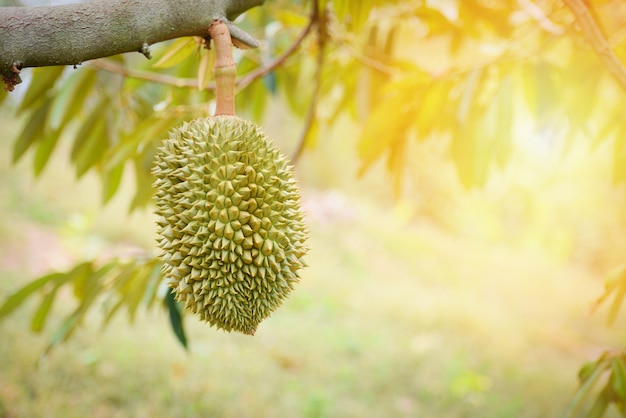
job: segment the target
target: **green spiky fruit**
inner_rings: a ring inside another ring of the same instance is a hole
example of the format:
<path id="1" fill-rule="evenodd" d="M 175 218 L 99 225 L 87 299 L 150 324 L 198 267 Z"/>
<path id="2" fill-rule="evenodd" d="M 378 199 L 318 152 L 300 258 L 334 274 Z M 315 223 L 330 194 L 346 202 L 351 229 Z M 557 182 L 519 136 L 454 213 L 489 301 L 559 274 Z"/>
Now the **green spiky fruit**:
<path id="1" fill-rule="evenodd" d="M 234 116 L 219 116 L 185 123 L 173 131 L 157 153 L 154 168 L 156 213 L 158 217 L 158 245 L 162 251 L 163 271 L 169 286 L 174 289 L 177 298 L 188 309 L 212 325 L 227 331 L 235 330 L 252 335 L 260 322 L 276 309 L 289 294 L 298 278 L 298 271 L 304 264 L 301 259 L 307 250 L 305 243 L 307 233 L 300 208 L 298 189 L 289 165 L 267 136 L 253 123 Z"/>

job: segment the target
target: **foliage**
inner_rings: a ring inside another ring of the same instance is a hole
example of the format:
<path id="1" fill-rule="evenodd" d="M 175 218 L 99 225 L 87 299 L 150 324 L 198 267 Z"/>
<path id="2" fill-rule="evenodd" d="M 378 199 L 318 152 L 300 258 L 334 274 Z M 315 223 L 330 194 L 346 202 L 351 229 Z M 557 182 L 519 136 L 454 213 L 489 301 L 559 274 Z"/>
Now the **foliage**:
<path id="1" fill-rule="evenodd" d="M 103 264 L 92 261 L 80 263 L 68 272 L 48 274 L 31 282 L 8 297 L 0 309 L 0 320 L 10 314 L 32 296 L 38 293 L 40 297 L 40 302 L 31 320 L 31 331 L 38 332 L 43 330 L 54 302 L 61 288 L 67 286 L 71 288 L 73 296 L 78 300 L 78 306 L 66 316 L 56 331 L 46 351 L 69 338 L 85 318 L 96 299 L 103 298 L 104 316 L 104 326 L 123 306 L 127 310 L 129 321 L 133 321 L 138 307 L 142 304 L 149 308 L 159 296 L 160 278 L 160 263 L 154 259 L 135 259 L 131 261 L 112 260 Z M 171 304 L 170 292 L 160 292 L 165 293 L 162 297 L 170 313 L 172 325 L 181 344 L 187 345 L 183 330 L 179 331 L 181 322 L 180 315 L 176 315 L 177 307 Z"/>
<path id="2" fill-rule="evenodd" d="M 409 147 L 434 140 L 443 142 L 464 188 L 484 187 L 493 172 L 506 169 L 521 141 L 534 136 L 566 154 L 580 138 L 592 138 L 592 146 L 613 148 L 613 179 L 617 184 L 626 180 L 626 125 L 623 121 L 623 90 L 576 26 L 576 16 L 560 1 L 413 1 L 309 1 L 306 8 L 296 1 L 278 0 L 247 13 L 240 25 L 262 39 L 262 48 L 237 53 L 240 88 L 237 98 L 238 111 L 260 121 L 271 96 L 281 101 L 306 122 L 295 149 L 294 162 L 301 151 L 323 145 L 323 132 L 345 117 L 362 126 L 358 142 L 361 175 L 384 159 L 396 197 L 402 195 Z M 213 99 L 211 83 L 212 55 L 201 38 L 183 38 L 156 47 L 154 63 L 136 56 L 118 56 L 87 63 L 77 70 L 52 67 L 35 69 L 16 110 L 25 123 L 15 142 L 13 157 L 15 161 L 32 151 L 34 172 L 40 176 L 61 141 L 70 141 L 70 156 L 77 178 L 94 171 L 102 178 L 102 199 L 105 204 L 116 194 L 124 171 L 133 170 L 136 187 L 130 210 L 148 206 L 152 195 L 150 170 L 158 141 L 182 121 L 208 114 Z M 67 338 L 98 293 L 115 290 L 117 306 L 127 305 L 131 318 L 141 299 L 153 300 L 155 296 L 138 298 L 139 286 L 157 279 L 145 273 L 156 261 L 142 263 L 94 260 L 63 274 L 58 273 L 38 279 L 15 293 L 0 310 L 4 317 L 29 296 L 43 289 L 43 299 L 33 318 L 33 330 L 40 330 L 60 286 L 89 287 L 77 294 L 80 306 L 67 318 L 52 344 Z M 573 414 L 602 375 L 610 370 L 611 378 L 599 396 L 594 411 L 601 411 L 610 402 L 622 403 L 623 354 L 607 354 L 582 371 L 580 392 L 572 409 Z M 624 6 L 617 0 L 586 1 L 588 15 L 594 17 L 616 56 L 624 59 Z M 610 316 L 612 322 L 624 296 L 623 273 L 606 290 L 617 293 Z M 179 330 L 179 341 L 187 341 Z"/>
<path id="3" fill-rule="evenodd" d="M 598 384 L 604 380 L 604 386 L 600 391 L 590 409 L 583 415 L 590 418 L 603 417 L 610 405 L 614 404 L 623 416 L 626 410 L 626 352 L 622 351 L 617 352 L 604 352 L 597 361 L 590 362 L 584 365 L 579 373 L 579 378 L 581 386 L 573 401 L 566 415 L 568 417 L 575 417 L 582 408 L 585 402 L 584 401 L 592 395 L 593 391 Z"/>

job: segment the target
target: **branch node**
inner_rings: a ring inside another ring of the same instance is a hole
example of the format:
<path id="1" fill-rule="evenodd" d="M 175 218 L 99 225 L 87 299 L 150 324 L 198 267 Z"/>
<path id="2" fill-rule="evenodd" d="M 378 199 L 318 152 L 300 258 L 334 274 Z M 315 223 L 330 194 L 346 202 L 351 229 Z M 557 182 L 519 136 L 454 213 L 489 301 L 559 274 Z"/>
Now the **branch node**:
<path id="1" fill-rule="evenodd" d="M 225 24 L 229 31 L 233 45 L 241 49 L 245 49 L 256 48 L 260 45 L 259 41 L 251 35 L 246 32 L 235 25 L 223 16 L 218 19 L 214 20 L 219 21 Z"/>
<path id="2" fill-rule="evenodd" d="M 13 62 L 10 68 L 11 72 L 15 74 L 19 74 L 22 68 L 23 64 L 23 62 L 19 60 Z"/>
<path id="3" fill-rule="evenodd" d="M 23 66 L 23 62 L 19 60 L 15 60 L 11 65 L 6 73 L 2 74 L 2 79 L 5 85 L 4 90 L 9 92 L 14 90 L 15 86 L 23 81 L 19 75 Z"/>
<path id="4" fill-rule="evenodd" d="M 148 59 L 151 59 L 152 57 L 148 42 L 144 42 L 141 47 L 139 51 L 142 54 Z"/>

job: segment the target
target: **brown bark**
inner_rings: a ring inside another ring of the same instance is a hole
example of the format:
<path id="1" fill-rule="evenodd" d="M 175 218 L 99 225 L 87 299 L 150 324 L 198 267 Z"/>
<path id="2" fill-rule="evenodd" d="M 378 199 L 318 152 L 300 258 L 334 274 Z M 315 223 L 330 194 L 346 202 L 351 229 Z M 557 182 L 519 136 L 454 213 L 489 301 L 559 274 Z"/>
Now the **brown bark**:
<path id="1" fill-rule="evenodd" d="M 138 51 L 149 57 L 149 45 L 170 39 L 187 36 L 207 36 L 207 30 L 215 19 L 227 21 L 253 7 L 261 5 L 265 0 L 97 0 L 83 3 L 58 6 L 36 7 L 10 7 L 0 8 L 0 73 L 10 89 L 10 82 L 19 83 L 19 72 L 22 68 L 57 65 L 76 65 L 88 60 L 129 52 Z M 241 43 L 254 46 L 256 40 L 229 24 L 231 35 Z"/>

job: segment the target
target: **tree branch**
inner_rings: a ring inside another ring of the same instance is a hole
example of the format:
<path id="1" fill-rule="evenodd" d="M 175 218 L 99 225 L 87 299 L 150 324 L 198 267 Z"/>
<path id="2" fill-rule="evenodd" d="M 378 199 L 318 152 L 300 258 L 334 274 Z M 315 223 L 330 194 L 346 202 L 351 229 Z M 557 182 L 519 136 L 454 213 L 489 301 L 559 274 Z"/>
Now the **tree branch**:
<path id="1" fill-rule="evenodd" d="M 308 24 L 289 48 L 273 61 L 269 64 L 248 73 L 237 82 L 238 91 L 240 91 L 249 85 L 257 79 L 264 76 L 272 71 L 279 66 L 296 51 L 304 40 L 308 35 L 315 24 L 317 19 L 317 13 L 313 13 Z"/>
<path id="2" fill-rule="evenodd" d="M 157 83 L 169 85 L 177 87 L 194 88 L 198 88 L 198 80 L 194 78 L 182 78 L 145 70 L 131 69 L 110 61 L 104 60 L 95 60 L 90 63 L 95 68 L 124 76 Z M 317 20 L 317 15 L 313 14 L 309 20 L 307 25 L 289 47 L 279 56 L 267 64 L 245 74 L 236 81 L 237 93 L 244 89 L 256 80 L 268 74 L 284 63 L 289 57 L 295 53 L 311 31 Z M 209 90 L 215 90 L 215 83 L 210 83 L 204 87 Z"/>
<path id="3" fill-rule="evenodd" d="M 564 0 L 564 2 L 573 13 L 580 26 L 585 38 L 613 76 L 626 93 L 626 69 L 623 64 L 611 48 L 604 34 L 582 0 Z"/>
<path id="4" fill-rule="evenodd" d="M 148 46 L 155 43 L 184 36 L 207 36 L 207 31 L 214 19 L 227 21 L 253 7 L 261 5 L 265 0 L 99 0 L 82 3 L 57 6 L 35 7 L 0 7 L 0 73 L 7 84 L 8 89 L 19 82 L 19 73 L 22 68 L 57 65 L 76 65 L 88 60 L 136 51 L 149 55 Z M 255 40 L 241 30 L 230 30 L 239 44 L 255 46 Z"/>
<path id="5" fill-rule="evenodd" d="M 98 59 L 88 63 L 94 68 L 127 77 L 178 87 L 191 88 L 198 89 L 198 80 L 195 78 L 183 78 L 155 72 L 128 68 L 122 65 L 103 59 Z M 215 90 L 215 83 L 211 83 L 205 87 L 209 90 Z"/>
<path id="6" fill-rule="evenodd" d="M 295 166 L 301 156 L 309 136 L 313 127 L 316 122 L 317 110 L 321 85 L 322 74 L 322 70 L 324 62 L 324 54 L 328 36 L 326 8 L 320 14 L 318 0 L 313 0 L 312 6 L 313 10 L 311 22 L 317 24 L 317 45 L 318 47 L 316 59 L 316 68 L 313 83 L 313 88 L 311 100 L 300 139 L 296 148 L 291 158 L 291 164 Z"/>

